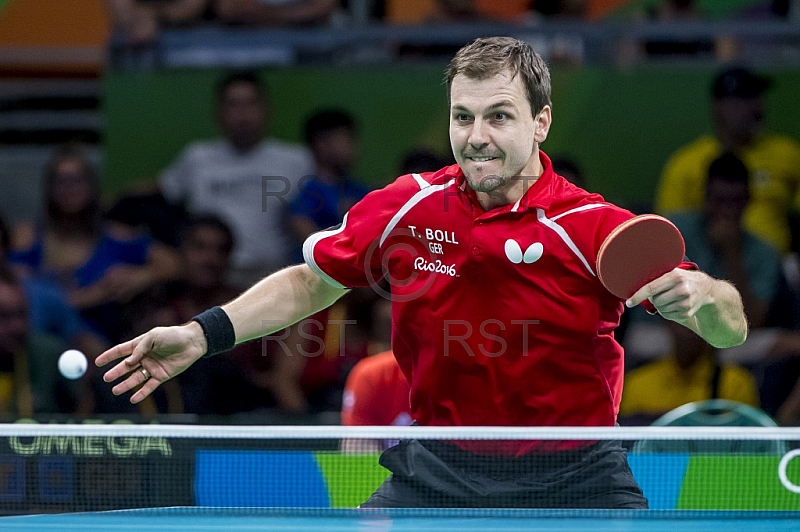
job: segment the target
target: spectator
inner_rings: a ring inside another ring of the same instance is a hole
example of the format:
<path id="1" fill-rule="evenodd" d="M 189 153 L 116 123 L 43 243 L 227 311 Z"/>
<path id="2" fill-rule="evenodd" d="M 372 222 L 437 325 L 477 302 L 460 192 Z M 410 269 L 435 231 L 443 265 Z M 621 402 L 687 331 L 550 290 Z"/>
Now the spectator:
<path id="1" fill-rule="evenodd" d="M 749 170 L 751 198 L 744 217 L 747 228 L 784 252 L 789 251 L 791 240 L 789 213 L 800 206 L 800 144 L 787 137 L 763 132 L 764 120 L 764 105 L 763 94 L 768 86 L 768 81 L 744 69 L 736 68 L 719 73 L 713 84 L 713 112 L 715 127 L 714 136 L 706 135 L 678 151 L 671 157 L 663 171 L 656 198 L 656 210 L 665 215 L 683 210 L 698 209 L 702 206 L 708 169 L 711 162 L 724 152 L 730 152 L 742 159 Z"/>
<path id="2" fill-rule="evenodd" d="M 750 198 L 748 171 L 743 162 L 734 155 L 727 153 L 714 160 L 709 166 L 703 207 L 699 210 L 682 212 L 671 215 L 671 220 L 677 225 L 684 237 L 687 248 L 687 256 L 712 275 L 730 280 L 739 289 L 751 327 L 756 328 L 765 326 L 770 306 L 777 295 L 782 273 L 781 253 L 773 246 L 743 228 L 742 220 Z"/>
<path id="3" fill-rule="evenodd" d="M 384 0 L 384 13 L 386 21 L 392 24 L 421 24 L 435 19 L 438 15 L 439 6 L 437 0 Z"/>
<path id="4" fill-rule="evenodd" d="M 620 410 L 620 424 L 648 424 L 667 412 L 689 402 L 718 398 L 731 400 L 758 407 L 758 389 L 754 378 L 745 370 L 733 364 L 721 364 L 717 359 L 716 350 L 693 332 L 669 320 L 666 325 L 673 336 L 674 346 L 671 354 L 634 370 L 626 375 Z"/>
<path id="5" fill-rule="evenodd" d="M 314 175 L 304 176 L 300 182 L 300 194 L 290 205 L 291 217 L 290 226 L 297 241 L 301 243 L 312 233 L 338 224 L 349 209 L 368 193 L 368 189 L 353 179 L 353 169 L 357 155 L 357 135 L 355 123 L 351 116 L 341 111 L 327 110 L 316 113 L 307 120 L 305 127 L 305 140 L 313 155 L 315 167 Z M 298 249 L 297 260 L 302 260 L 302 251 Z"/>
<path id="6" fill-rule="evenodd" d="M 766 328 L 771 311 L 782 286 L 782 263 L 780 253 L 776 248 L 743 227 L 744 214 L 750 197 L 748 171 L 743 162 L 731 153 L 725 153 L 710 163 L 702 210 L 678 212 L 670 217 L 685 237 L 687 255 L 702 269 L 729 280 L 738 287 L 751 327 L 749 338 L 742 346 L 720 352 L 720 360 L 760 366 L 763 374 L 760 388 L 762 408 L 773 416 L 786 399 L 798 377 L 797 358 L 800 353 L 800 339 L 797 333 L 788 329 Z"/>
<path id="7" fill-rule="evenodd" d="M 190 213 L 214 213 L 232 228 L 237 244 L 232 260 L 231 282 L 238 288 L 251 285 L 267 274 L 286 265 L 290 258 L 289 240 L 284 226 L 285 202 L 296 198 L 300 178 L 313 172 L 312 158 L 304 148 L 265 137 L 268 127 L 268 107 L 267 96 L 255 73 L 243 72 L 226 76 L 218 86 L 216 94 L 217 118 L 223 135 L 223 139 L 197 142 L 187 147 L 174 164 L 161 175 L 160 182 L 163 195 L 172 203 L 183 203 Z"/>
<path id="8" fill-rule="evenodd" d="M 341 425 L 354 426 L 410 425 L 412 421 L 409 399 L 410 389 L 408 383 L 391 351 L 386 351 L 363 359 L 354 366 L 347 379 L 343 397 Z M 389 442 L 378 440 L 344 440 L 341 449 L 346 452 L 370 452 L 383 451 L 389 446 Z"/>
<path id="9" fill-rule="evenodd" d="M 109 10 L 114 28 L 122 34 L 126 44 L 133 46 L 151 43 L 158 39 L 159 31 L 161 27 L 185 26 L 200 21 L 208 8 L 209 0 L 107 0 Z"/>
<path id="10" fill-rule="evenodd" d="M 179 239 L 179 231 L 187 214 L 182 207 L 168 202 L 158 188 L 154 182 L 134 186 L 118 199 L 106 214 L 107 219 L 114 222 L 128 227 L 133 230 L 142 232 L 171 247 L 177 247 Z"/>
<path id="11" fill-rule="evenodd" d="M 58 285 L 43 279 L 27 277 L 20 281 L 28 301 L 28 316 L 30 329 L 37 332 L 49 334 L 59 337 L 63 342 L 75 341 L 81 334 L 83 327 L 79 314 L 69 303 L 66 295 Z M 4 222 L 0 218 L 0 268 L 10 268 L 8 261 L 8 255 L 10 251 L 10 235 Z"/>
<path id="12" fill-rule="evenodd" d="M 57 359 L 66 346 L 55 337 L 32 332 L 28 321 L 28 303 L 24 290 L 10 268 L 2 267 L 0 271 L 0 414 L 29 417 L 36 413 L 72 412 L 75 407 L 77 400 L 73 387 L 75 383 L 70 383 L 60 375 L 57 369 Z"/>
<path id="13" fill-rule="evenodd" d="M 146 289 L 177 274 L 178 264 L 174 252 L 165 246 L 153 243 L 150 239 L 104 221 L 100 207 L 98 178 L 92 166 L 79 149 L 69 146 L 57 151 L 46 168 L 44 188 L 45 216 L 39 223 L 26 223 L 15 228 L 12 240 L 13 251 L 10 258 L 25 275 L 49 279 L 59 284 L 68 295 L 70 303 L 79 310 L 84 321 L 96 332 L 110 340 L 118 340 L 120 331 L 119 314 L 121 306 Z"/>
<path id="14" fill-rule="evenodd" d="M 321 26 L 327 24 L 340 5 L 338 0 L 212 0 L 215 15 L 217 20 L 230 24 L 243 25 L 252 25 L 266 27 L 307 26 Z"/>
<path id="15" fill-rule="evenodd" d="M 686 39 L 665 37 L 667 38 L 651 38 L 643 43 L 644 51 L 648 56 L 664 57 L 697 56 L 713 57 L 716 45 L 713 38 Z M 654 21 L 676 24 L 696 22 L 704 19 L 698 8 L 696 0 L 668 0 L 654 7 L 649 14 L 649 18 Z"/>
<path id="16" fill-rule="evenodd" d="M 742 228 L 742 217 L 749 199 L 748 172 L 742 161 L 727 152 L 710 163 L 702 209 L 677 213 L 670 217 L 684 236 L 687 256 L 702 269 L 707 268 L 715 275 L 728 279 L 738 287 L 752 328 L 764 326 L 770 302 L 775 296 L 779 285 L 781 262 L 778 250 Z M 695 334 L 687 334 L 675 327 L 668 327 L 672 341 L 670 355 L 630 372 L 627 376 L 620 413 L 631 421 L 650 422 L 670 410 L 688 402 L 717 398 L 729 399 L 758 407 L 758 389 L 753 377 L 740 367 L 722 363 L 722 354 L 703 343 Z M 762 359 L 763 353 L 755 356 Z M 751 341 L 755 331 L 751 330 Z"/>
<path id="17" fill-rule="evenodd" d="M 582 17 L 586 16 L 588 7 L 592 2 L 592 0 L 536 0 L 533 4 L 534 9 L 538 14 L 546 16 Z"/>
<path id="18" fill-rule="evenodd" d="M 400 167 L 400 175 L 427 172 L 432 168 L 439 168 L 446 165 L 451 164 L 450 159 L 446 160 L 428 148 L 422 147 L 413 149 L 405 155 Z"/>
<path id="19" fill-rule="evenodd" d="M 290 225 L 297 243 L 295 260 L 302 261 L 302 242 L 313 233 L 339 224 L 347 211 L 368 193 L 368 189 L 353 179 L 353 169 L 357 156 L 357 130 L 355 122 L 348 113 L 338 110 L 322 110 L 312 115 L 305 123 L 305 140 L 314 157 L 315 175 L 303 177 L 300 184 L 300 194 L 290 206 Z M 377 295 L 369 289 L 358 289 L 331 308 L 292 328 L 293 338 L 302 340 L 301 329 L 316 337 L 301 341 L 297 352 L 315 353 L 315 342 L 322 341 L 325 347 L 322 353 L 308 357 L 294 355 L 281 358 L 292 358 L 297 389 L 303 389 L 309 401 L 308 407 L 313 410 L 328 409 L 338 410 L 345 376 L 355 362 L 365 355 L 368 334 L 363 330 L 366 319 L 359 319 L 359 309 L 370 307 Z M 346 344 L 340 345 L 341 326 L 346 328 Z M 295 341 L 288 345 L 298 345 Z"/>
<path id="20" fill-rule="evenodd" d="M 553 171 L 560 175 L 566 179 L 571 183 L 581 188 L 586 188 L 582 171 L 575 161 L 568 157 L 552 157 Z"/>
<path id="21" fill-rule="evenodd" d="M 178 251 L 182 266 L 182 279 L 171 283 L 155 294 L 150 294 L 140 299 L 138 307 L 125 321 L 136 324 L 136 328 L 128 334 L 139 334 L 154 326 L 168 326 L 187 322 L 209 305 L 221 304 L 235 297 L 239 291 L 225 282 L 235 241 L 231 229 L 219 218 L 213 215 L 199 215 L 188 218 L 180 232 Z M 167 389 L 163 397 L 158 397 L 154 406 L 159 411 L 171 413 L 189 413 L 205 415 L 227 415 L 276 405 L 268 387 L 277 379 L 267 379 L 274 357 L 263 357 L 260 342 L 249 342 L 238 347 L 218 360 L 213 359 L 190 369 L 180 375 L 172 389 Z"/>
<path id="22" fill-rule="evenodd" d="M 32 277 L 23 277 L 19 282 L 24 291 L 27 302 L 28 329 L 34 334 L 51 336 L 58 339 L 61 343 L 78 348 L 90 358 L 102 352 L 107 347 L 106 342 L 87 328 L 77 310 L 69 303 L 67 295 L 59 285 L 49 280 Z M 0 218 L 0 269 L 9 269 L 14 268 L 8 259 L 10 248 L 10 235 L 4 222 Z M 77 407 L 78 413 L 89 413 L 92 409 L 88 394 L 80 393 L 81 402 Z M 91 365 L 89 373 L 93 372 Z"/>
<path id="23" fill-rule="evenodd" d="M 440 8 L 445 19 L 453 19 L 476 18 L 502 20 L 510 22 L 522 22 L 530 12 L 533 2 L 529 0 L 511 0 L 504 2 L 499 2 L 488 0 L 439 0 Z"/>

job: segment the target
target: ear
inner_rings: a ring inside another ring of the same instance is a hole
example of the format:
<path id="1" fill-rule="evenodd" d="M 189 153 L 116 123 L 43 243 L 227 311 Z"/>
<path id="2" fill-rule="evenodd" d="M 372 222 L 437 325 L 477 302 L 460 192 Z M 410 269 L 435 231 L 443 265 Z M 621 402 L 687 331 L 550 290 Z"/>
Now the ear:
<path id="1" fill-rule="evenodd" d="M 534 138 L 535 142 L 540 143 L 544 142 L 546 140 L 552 120 L 551 106 L 547 105 L 534 117 L 535 125 Z"/>

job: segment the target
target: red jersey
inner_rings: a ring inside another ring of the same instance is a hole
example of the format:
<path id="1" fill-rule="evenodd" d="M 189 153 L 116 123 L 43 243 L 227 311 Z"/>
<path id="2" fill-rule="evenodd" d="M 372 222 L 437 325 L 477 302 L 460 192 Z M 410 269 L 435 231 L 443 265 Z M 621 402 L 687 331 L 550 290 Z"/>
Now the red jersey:
<path id="1" fill-rule="evenodd" d="M 352 287 L 373 284 L 386 275 L 392 284 L 393 352 L 409 383 L 412 415 L 420 425 L 459 426 L 613 426 L 616 420 L 623 382 L 623 350 L 613 336 L 625 303 L 604 289 L 597 276 L 596 255 L 607 234 L 635 215 L 575 186 L 553 172 L 549 158 L 540 151 L 543 173 L 517 203 L 484 211 L 457 164 L 435 172 L 402 176 L 386 187 L 371 193 L 349 211 L 340 226 L 310 236 L 304 246 L 304 257 L 310 268 L 335 287 Z"/>
<path id="2" fill-rule="evenodd" d="M 342 425 L 402 425 L 410 425 L 412 421 L 409 400 L 409 386 L 391 351 L 388 351 L 364 358 L 355 365 L 348 376 L 344 391 L 342 413 Z"/>

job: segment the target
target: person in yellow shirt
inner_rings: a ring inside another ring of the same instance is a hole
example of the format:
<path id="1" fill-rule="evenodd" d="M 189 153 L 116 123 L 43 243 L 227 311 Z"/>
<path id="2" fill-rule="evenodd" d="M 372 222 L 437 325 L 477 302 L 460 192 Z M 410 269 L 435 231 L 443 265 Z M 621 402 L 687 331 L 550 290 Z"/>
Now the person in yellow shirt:
<path id="1" fill-rule="evenodd" d="M 671 322 L 666 322 L 675 341 L 672 353 L 626 374 L 619 415 L 621 424 L 648 424 L 669 411 L 687 403 L 717 398 L 735 401 L 756 407 L 760 406 L 758 390 L 754 377 L 746 370 L 733 364 L 719 364 L 716 358 L 716 350 L 691 331 Z"/>
<path id="2" fill-rule="evenodd" d="M 705 135 L 674 153 L 664 168 L 656 194 L 655 210 L 666 215 L 680 211 L 701 208 L 704 195 L 706 178 L 710 163 L 726 151 L 736 154 L 746 165 L 750 174 L 751 201 L 745 214 L 745 227 L 784 252 L 789 251 L 791 243 L 789 212 L 800 209 L 800 144 L 791 138 L 764 132 L 764 93 L 770 84 L 767 80 L 741 68 L 733 68 L 718 74 L 713 85 L 713 113 L 716 135 Z"/>

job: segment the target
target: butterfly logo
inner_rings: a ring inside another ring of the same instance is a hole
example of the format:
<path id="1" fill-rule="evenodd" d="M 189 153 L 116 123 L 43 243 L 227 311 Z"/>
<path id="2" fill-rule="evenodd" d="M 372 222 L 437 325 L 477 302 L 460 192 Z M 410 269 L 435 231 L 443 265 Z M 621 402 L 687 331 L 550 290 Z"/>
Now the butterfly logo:
<path id="1" fill-rule="evenodd" d="M 510 239 L 505 242 L 505 253 L 507 257 L 512 263 L 517 264 L 523 262 L 526 264 L 530 264 L 540 259 L 543 253 L 543 246 L 541 242 L 536 242 L 532 244 L 523 252 L 519 243 L 512 239 Z"/>

